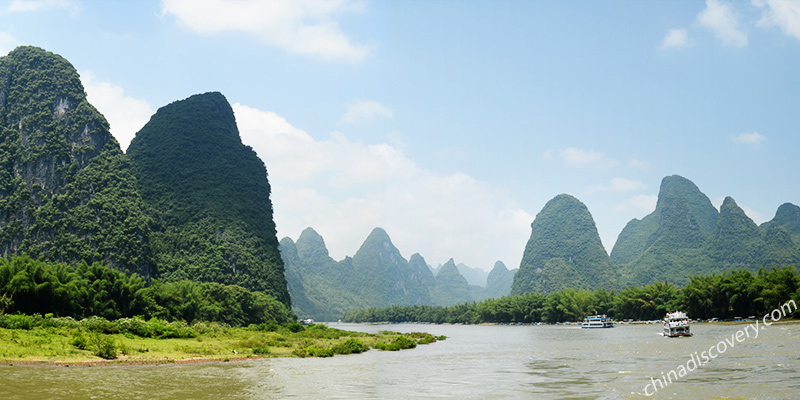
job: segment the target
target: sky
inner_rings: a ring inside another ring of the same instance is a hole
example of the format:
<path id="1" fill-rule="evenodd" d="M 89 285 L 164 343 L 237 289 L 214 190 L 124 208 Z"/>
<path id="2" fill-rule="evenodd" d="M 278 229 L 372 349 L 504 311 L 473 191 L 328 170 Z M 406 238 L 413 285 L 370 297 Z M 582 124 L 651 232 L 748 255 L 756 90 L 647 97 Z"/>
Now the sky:
<path id="1" fill-rule="evenodd" d="M 66 0 L 0 1 L 0 55 L 20 45 L 34 45 L 65 57 L 79 72 L 90 102 L 105 116 L 123 149 L 158 108 L 201 92 L 220 91 L 232 105 L 243 142 L 254 149 L 267 167 L 278 237 L 296 239 L 307 226 L 322 234 L 333 259 L 352 256 L 375 227 L 383 228 L 406 259 L 419 252 L 432 267 L 453 260 L 489 271 L 499 259 L 510 269 L 518 268 L 535 217 L 550 199 L 564 192 L 580 199 L 591 212 L 608 253 L 627 222 L 653 212 L 661 179 L 674 173 L 690 179 L 718 206 L 730 195 L 757 224 L 770 220 L 782 203 L 800 204 L 800 0 L 706 1 L 512 1 L 196 0 L 132 1 Z"/>

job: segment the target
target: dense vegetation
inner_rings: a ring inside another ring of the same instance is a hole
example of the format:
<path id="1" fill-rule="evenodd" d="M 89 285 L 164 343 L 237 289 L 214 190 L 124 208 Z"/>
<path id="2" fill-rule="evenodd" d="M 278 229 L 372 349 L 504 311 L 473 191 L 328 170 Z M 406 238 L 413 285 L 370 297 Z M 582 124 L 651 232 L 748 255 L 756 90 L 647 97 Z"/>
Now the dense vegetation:
<path id="1" fill-rule="evenodd" d="M 800 263 L 800 243 L 792 232 L 800 232 L 800 208 L 787 203 L 780 207 L 774 219 L 758 227 L 730 197 L 725 199 L 719 211 L 714 208 L 710 201 L 691 181 L 679 176 L 670 176 L 663 179 L 655 211 L 641 220 L 632 219 L 622 231 L 611 253 L 611 259 L 622 274 L 621 285 L 641 285 L 664 280 L 681 284 L 688 284 L 690 275 L 705 275 L 743 268 L 755 272 L 761 267 L 778 267 Z"/>
<path id="2" fill-rule="evenodd" d="M 342 320 L 350 322 L 416 322 L 476 324 L 481 323 L 491 323 L 576 322 L 591 314 L 606 314 L 615 319 L 653 320 L 662 318 L 667 311 L 684 310 L 693 318 L 708 319 L 712 318 L 731 319 L 736 317 L 761 316 L 779 307 L 790 299 L 800 303 L 800 274 L 793 266 L 777 269 L 760 269 L 756 274 L 744 269 L 725 273 L 690 277 L 690 282 L 683 288 L 664 282 L 637 287 L 632 287 L 619 291 L 609 291 L 603 288 L 593 290 L 583 289 L 570 289 L 544 294 L 536 292 L 444 307 L 422 305 L 375 308 L 348 311 Z"/>
<path id="3" fill-rule="evenodd" d="M 503 262 L 497 261 L 492 269 L 488 274 L 486 287 L 484 292 L 479 299 L 497 298 L 505 296 L 511 292 L 514 276 L 517 270 L 518 269 L 509 270 Z"/>
<path id="4" fill-rule="evenodd" d="M 436 305 L 447 305 L 505 295 L 509 293 L 514 273 L 498 262 L 487 280 L 487 288 L 469 285 L 452 260 L 440 269 L 436 277 L 421 255 L 414 253 L 407 262 L 402 256 L 383 229 L 375 228 L 355 255 L 338 262 L 330 257 L 322 237 L 311 228 L 306 228 L 295 243 L 289 238 L 283 238 L 280 243 L 280 251 L 285 264 L 288 287 L 291 294 L 293 311 L 300 317 L 324 321 L 336 321 L 348 310 L 361 308 L 419 304 Z"/>
<path id="5" fill-rule="evenodd" d="M 549 201 L 531 224 L 532 232 L 525 249 L 519 270 L 514 278 L 511 294 L 518 295 L 533 291 L 543 293 L 548 293 L 570 288 L 581 288 L 592 289 L 601 287 L 609 289 L 618 287 L 618 277 L 602 244 L 592 216 L 584 204 L 572 196 L 562 194 Z"/>
<path id="6" fill-rule="evenodd" d="M 196 362 L 198 358 L 225 361 L 254 357 L 286 356 L 307 357 L 328 357 L 338 354 L 351 354 L 364 352 L 372 348 L 391 351 L 411 348 L 445 339 L 425 333 L 412 333 L 382 332 L 375 334 L 345 331 L 321 325 L 311 324 L 307 327 L 295 322 L 279 325 L 275 323 L 251 325 L 247 327 L 232 327 L 224 324 L 200 322 L 189 325 L 183 322 L 167 322 L 160 319 L 124 318 L 112 321 L 97 316 L 78 321 L 73 318 L 22 314 L 0 315 L 0 361 L 15 363 L 93 364 L 100 362 L 97 357 L 119 364 L 146 363 L 168 363 L 185 360 Z"/>
<path id="7" fill-rule="evenodd" d="M 35 47 L 21 46 L 0 59 L 0 227 L 0 255 L 25 253 L 48 260 L 69 262 L 83 260 L 89 263 L 100 261 L 119 269 L 149 275 L 152 264 L 149 254 L 149 219 L 136 189 L 136 181 L 130 170 L 128 161 L 114 138 L 110 135 L 108 122 L 87 100 L 76 70 L 64 58 Z"/>
<path id="8" fill-rule="evenodd" d="M 131 143 L 128 153 L 139 184 L 138 188 L 154 219 L 153 232 L 151 237 L 153 258 L 159 269 L 157 276 L 168 283 L 187 279 L 236 285 L 272 295 L 286 305 L 290 305 L 282 260 L 279 253 L 266 168 L 251 148 L 242 144 L 232 109 L 221 93 L 205 93 L 162 107 L 138 133 Z"/>
<path id="9" fill-rule="evenodd" d="M 26 256 L 18 256 L 0 260 L 0 313 L 46 314 L 79 319 L 95 316 L 111 320 L 139 316 L 146 319 L 159 318 L 168 321 L 185 321 L 189 323 L 197 321 L 218 322 L 236 326 L 266 323 L 272 321 L 280 323 L 294 320 L 294 316 L 286 306 L 271 296 L 260 292 L 251 292 L 241 287 L 210 282 L 201 283 L 193 281 L 161 282 L 155 280 L 147 287 L 142 278 L 135 274 L 129 276 L 119 271 L 98 263 L 89 264 L 81 262 L 74 266 L 60 263 L 50 263 L 32 259 Z"/>

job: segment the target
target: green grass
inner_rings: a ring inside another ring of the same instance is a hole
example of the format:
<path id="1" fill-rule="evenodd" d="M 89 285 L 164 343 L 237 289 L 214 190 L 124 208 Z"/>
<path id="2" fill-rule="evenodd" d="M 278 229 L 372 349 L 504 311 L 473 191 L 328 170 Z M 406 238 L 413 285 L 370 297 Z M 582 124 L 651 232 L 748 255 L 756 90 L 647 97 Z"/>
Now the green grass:
<path id="1" fill-rule="evenodd" d="M 136 336 L 127 331 L 123 333 L 106 333 L 89 330 L 78 323 L 71 326 L 34 326 L 27 329 L 10 329 L 0 328 L 0 363 L 83 364 L 146 364 L 216 360 L 220 361 L 256 357 L 328 357 L 338 354 L 361 353 L 371 348 L 391 350 L 414 348 L 417 344 L 434 343 L 437 339 L 430 334 L 386 332 L 372 334 L 339 330 L 322 325 L 278 327 L 274 330 L 259 330 L 257 326 L 246 328 L 235 328 L 217 324 L 193 325 L 195 336 L 179 338 L 161 338 Z"/>

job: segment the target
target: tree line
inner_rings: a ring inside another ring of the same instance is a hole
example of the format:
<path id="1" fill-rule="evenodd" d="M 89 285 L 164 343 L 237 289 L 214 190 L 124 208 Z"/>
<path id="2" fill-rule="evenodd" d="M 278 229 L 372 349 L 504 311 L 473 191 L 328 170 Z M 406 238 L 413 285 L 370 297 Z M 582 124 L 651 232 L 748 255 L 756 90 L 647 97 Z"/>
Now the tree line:
<path id="1" fill-rule="evenodd" d="M 168 321 L 183 321 L 190 323 L 197 321 L 218 322 L 234 326 L 242 326 L 272 322 L 283 323 L 296 320 L 294 314 L 282 303 L 272 296 L 256 291 L 249 291 L 239 286 L 208 282 L 199 282 L 184 280 L 173 282 L 161 282 L 153 279 L 148 283 L 136 274 L 128 275 L 98 262 L 91 264 L 81 262 L 74 265 L 41 261 L 23 255 L 0 259 L 0 314 L 20 313 L 25 314 L 51 314 L 57 317 L 69 317 L 80 319 L 95 316 L 111 320 L 136 317 L 161 319 Z"/>
<path id="2" fill-rule="evenodd" d="M 755 273 L 743 269 L 719 274 L 690 276 L 688 284 L 682 288 L 664 281 L 639 287 L 629 287 L 620 291 L 601 289 L 567 289 L 547 294 L 531 292 L 522 295 L 497 298 L 445 307 L 424 305 L 400 306 L 354 310 L 346 312 L 342 319 L 346 322 L 416 322 L 473 324 L 490 323 L 578 322 L 588 315 L 605 314 L 616 320 L 651 320 L 662 319 L 667 312 L 679 310 L 687 312 L 691 318 L 708 319 L 714 318 L 733 319 L 737 317 L 762 316 L 790 300 L 800 301 L 800 275 L 793 265 L 769 270 L 763 268 Z"/>

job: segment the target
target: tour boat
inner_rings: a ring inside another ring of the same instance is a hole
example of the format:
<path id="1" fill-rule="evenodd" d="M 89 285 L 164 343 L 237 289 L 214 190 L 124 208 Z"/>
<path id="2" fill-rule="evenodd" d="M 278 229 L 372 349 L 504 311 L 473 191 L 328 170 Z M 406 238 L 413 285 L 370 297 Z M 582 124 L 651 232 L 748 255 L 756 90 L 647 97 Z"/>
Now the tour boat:
<path id="1" fill-rule="evenodd" d="M 689 325 L 690 321 L 688 317 L 684 312 L 678 311 L 671 313 L 667 313 L 664 319 L 664 330 L 663 335 L 669 337 L 691 337 L 692 335 Z"/>
<path id="2" fill-rule="evenodd" d="M 613 322 L 610 318 L 605 315 L 592 315 L 585 318 L 582 325 L 582 328 L 614 328 Z"/>

